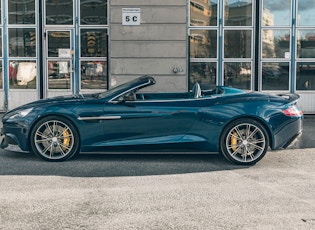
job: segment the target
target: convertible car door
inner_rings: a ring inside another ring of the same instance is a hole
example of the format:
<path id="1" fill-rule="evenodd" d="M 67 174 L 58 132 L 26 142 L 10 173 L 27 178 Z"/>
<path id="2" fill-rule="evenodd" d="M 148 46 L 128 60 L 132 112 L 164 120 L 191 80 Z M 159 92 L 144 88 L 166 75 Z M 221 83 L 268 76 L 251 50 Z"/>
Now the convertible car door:
<path id="1" fill-rule="evenodd" d="M 183 138 L 190 128 L 195 118 L 196 111 L 196 107 L 191 107 L 189 100 L 177 101 L 136 101 L 114 104 L 106 104 L 104 111 L 104 121 L 105 137 L 104 144 L 113 146 L 118 145 L 154 144 L 169 143 L 176 142 Z"/>

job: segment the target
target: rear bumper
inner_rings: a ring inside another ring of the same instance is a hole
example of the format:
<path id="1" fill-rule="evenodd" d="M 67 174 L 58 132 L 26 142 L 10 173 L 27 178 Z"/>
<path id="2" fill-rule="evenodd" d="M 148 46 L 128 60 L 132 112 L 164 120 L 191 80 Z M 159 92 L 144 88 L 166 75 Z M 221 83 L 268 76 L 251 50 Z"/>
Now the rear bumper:
<path id="1" fill-rule="evenodd" d="M 290 146 L 291 146 L 301 137 L 303 128 L 303 117 L 297 117 L 285 123 L 282 127 L 274 136 L 274 139 L 273 146 L 270 147 L 274 150 L 279 149 L 284 149 Z"/>
<path id="2" fill-rule="evenodd" d="M 301 132 L 291 138 L 283 148 L 286 149 L 284 148 L 289 148 L 295 144 L 296 142 L 300 140 L 302 135 L 302 130 Z"/>

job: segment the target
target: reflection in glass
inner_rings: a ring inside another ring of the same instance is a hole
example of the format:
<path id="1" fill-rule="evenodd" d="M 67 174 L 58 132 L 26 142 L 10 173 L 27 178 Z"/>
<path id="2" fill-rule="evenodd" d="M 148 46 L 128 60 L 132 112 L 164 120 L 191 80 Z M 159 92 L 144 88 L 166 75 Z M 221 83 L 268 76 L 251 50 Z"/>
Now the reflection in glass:
<path id="1" fill-rule="evenodd" d="M 81 64 L 81 89 L 107 89 L 107 63 L 104 61 L 96 61 L 92 60 L 94 61 L 82 61 Z"/>
<path id="2" fill-rule="evenodd" d="M 251 62 L 227 62 L 225 63 L 224 64 L 224 85 L 226 86 L 249 90 L 251 89 L 251 77 L 252 73 Z"/>
<path id="3" fill-rule="evenodd" d="M 106 57 L 107 55 L 107 46 L 106 48 L 107 42 L 107 30 L 105 29 L 82 29 L 81 32 L 81 57 Z"/>
<path id="4" fill-rule="evenodd" d="M 59 53 L 59 49 L 70 49 L 70 31 L 48 31 L 48 56 L 51 57 L 58 57 Z"/>
<path id="5" fill-rule="evenodd" d="M 0 28 L 0 57 L 2 57 L 2 31 Z"/>
<path id="6" fill-rule="evenodd" d="M 252 24 L 252 0 L 245 0 L 241 1 L 237 0 L 226 0 L 225 3 L 224 25 L 229 26 L 251 26 Z"/>
<path id="7" fill-rule="evenodd" d="M 216 26 L 217 24 L 217 17 L 218 5 L 217 0 L 191 0 L 190 3 L 190 25 L 193 26 Z"/>
<path id="8" fill-rule="evenodd" d="M 270 30 L 265 29 L 263 30 L 262 31 L 262 57 L 265 58 L 290 58 L 290 30 L 284 30 L 278 29 Z"/>
<path id="9" fill-rule="evenodd" d="M 190 87 L 192 87 L 195 82 L 199 83 L 201 87 L 201 89 L 210 89 L 215 88 L 216 84 L 217 72 L 217 63 L 215 62 L 205 63 L 207 62 L 191 62 L 190 65 Z"/>
<path id="10" fill-rule="evenodd" d="M 293 1 L 287 0 L 263 0 L 263 8 L 262 6 L 263 12 L 263 18 L 262 25 L 265 26 L 290 26 L 291 20 L 291 2 Z"/>
<path id="11" fill-rule="evenodd" d="M 81 0 L 80 3 L 80 19 L 81 25 L 85 24 L 102 25 L 106 25 L 107 23 L 107 0 Z"/>
<path id="12" fill-rule="evenodd" d="M 9 31 L 9 56 L 12 57 L 36 57 L 36 36 L 35 29 L 33 28 L 10 28 Z"/>
<path id="13" fill-rule="evenodd" d="M 262 63 L 262 90 L 289 90 L 289 63 L 287 62 L 266 62 Z"/>
<path id="14" fill-rule="evenodd" d="M 227 58 L 251 58 L 252 36 L 251 30 L 225 30 L 224 33 L 224 57 Z"/>
<path id="15" fill-rule="evenodd" d="M 298 62 L 296 66 L 296 72 L 297 70 L 296 77 L 296 89 L 299 90 L 315 90 L 315 62 Z"/>
<path id="16" fill-rule="evenodd" d="M 17 0 L 11 1 L 12 0 L 8 1 L 8 12 L 9 24 L 35 24 L 35 0 Z"/>
<path id="17" fill-rule="evenodd" d="M 217 56 L 217 30 L 191 30 L 190 33 L 190 54 L 191 58 L 216 58 Z"/>
<path id="18" fill-rule="evenodd" d="M 300 58 L 315 58 L 315 34 L 314 30 L 298 30 L 297 35 L 297 57 Z"/>
<path id="19" fill-rule="evenodd" d="M 2 61 L 0 61 L 0 87 L 2 90 L 3 86 L 3 68 Z"/>
<path id="20" fill-rule="evenodd" d="M 71 77 L 70 68 L 70 61 L 48 61 L 48 88 L 51 89 L 70 89 L 71 87 L 71 80 L 70 75 Z"/>
<path id="21" fill-rule="evenodd" d="M 0 24 L 2 24 L 2 2 L 0 0 Z"/>
<path id="22" fill-rule="evenodd" d="M 298 0 L 297 24 L 300 26 L 315 26 L 315 14 L 314 16 L 315 8 L 315 1 L 313 0 Z"/>
<path id="23" fill-rule="evenodd" d="M 46 25 L 72 25 L 73 23 L 73 0 L 45 0 L 46 8 Z"/>
<path id="24" fill-rule="evenodd" d="M 9 84 L 11 89 L 35 89 L 36 87 L 36 78 L 37 74 L 36 65 L 36 61 L 22 61 L 18 60 L 20 61 L 10 61 L 9 66 Z"/>

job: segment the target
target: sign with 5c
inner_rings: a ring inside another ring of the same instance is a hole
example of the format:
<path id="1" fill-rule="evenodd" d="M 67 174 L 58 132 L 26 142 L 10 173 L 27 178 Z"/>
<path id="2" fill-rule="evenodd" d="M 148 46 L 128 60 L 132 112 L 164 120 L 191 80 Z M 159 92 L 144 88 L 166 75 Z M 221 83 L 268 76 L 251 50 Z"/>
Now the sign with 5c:
<path id="1" fill-rule="evenodd" d="M 141 12 L 140 8 L 122 8 L 122 25 L 132 25 L 130 26 L 136 25 L 140 25 L 141 16 Z"/>

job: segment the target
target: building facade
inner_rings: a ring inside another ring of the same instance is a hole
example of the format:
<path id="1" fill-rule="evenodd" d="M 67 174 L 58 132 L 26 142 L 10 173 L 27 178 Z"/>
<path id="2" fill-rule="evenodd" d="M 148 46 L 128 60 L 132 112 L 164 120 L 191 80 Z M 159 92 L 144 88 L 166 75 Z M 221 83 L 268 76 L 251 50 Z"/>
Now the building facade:
<path id="1" fill-rule="evenodd" d="M 0 110 L 4 111 L 38 99 L 62 95 L 98 92 L 108 89 L 141 75 L 148 74 L 156 77 L 157 83 L 151 91 L 187 91 L 197 80 L 203 88 L 211 88 L 217 85 L 225 85 L 250 90 L 266 92 L 273 94 L 295 92 L 301 95 L 300 105 L 304 113 L 315 113 L 315 13 L 315 0 L 178 0 L 10 0 L 0 0 L 0 68 L 1 72 L 0 83 Z"/>

